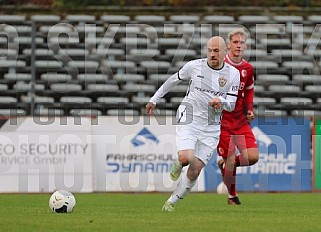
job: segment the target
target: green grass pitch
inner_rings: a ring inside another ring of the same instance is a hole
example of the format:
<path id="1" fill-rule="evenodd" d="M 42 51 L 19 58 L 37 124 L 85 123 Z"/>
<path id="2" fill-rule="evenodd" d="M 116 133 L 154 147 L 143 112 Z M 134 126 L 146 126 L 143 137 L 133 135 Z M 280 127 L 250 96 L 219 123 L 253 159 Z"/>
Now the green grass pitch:
<path id="1" fill-rule="evenodd" d="M 21 231 L 25 232 L 32 231 L 87 231 L 150 231 L 154 232 L 159 231 L 244 231 L 248 232 L 255 231 L 278 231 L 282 232 L 291 231 L 321 231 L 321 193 L 259 193 L 255 194 L 245 193 L 239 193 L 243 205 L 237 206 L 227 205 L 226 196 L 212 193 L 192 193 L 176 205 L 174 213 L 161 212 L 162 205 L 170 193 L 93 193 L 91 194 L 75 194 L 77 204 L 73 214 L 59 214 L 50 212 L 48 205 L 50 194 L 0 194 L 0 231 Z"/>

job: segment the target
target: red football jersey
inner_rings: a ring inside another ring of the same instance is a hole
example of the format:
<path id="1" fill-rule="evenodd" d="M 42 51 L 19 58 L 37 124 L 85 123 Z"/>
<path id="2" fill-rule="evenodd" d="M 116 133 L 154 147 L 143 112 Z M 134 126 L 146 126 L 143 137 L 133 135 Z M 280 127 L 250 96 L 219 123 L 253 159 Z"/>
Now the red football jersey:
<path id="1" fill-rule="evenodd" d="M 239 70 L 240 74 L 240 84 L 238 92 L 238 96 L 236 104 L 234 111 L 230 112 L 227 111 L 223 111 L 223 117 L 221 122 L 221 126 L 223 129 L 236 128 L 243 125 L 248 122 L 246 120 L 246 114 L 245 116 L 247 110 L 253 110 L 254 83 L 254 73 L 253 66 L 243 58 L 241 62 L 237 63 L 233 62 L 226 54 L 224 61 L 230 64 Z"/>

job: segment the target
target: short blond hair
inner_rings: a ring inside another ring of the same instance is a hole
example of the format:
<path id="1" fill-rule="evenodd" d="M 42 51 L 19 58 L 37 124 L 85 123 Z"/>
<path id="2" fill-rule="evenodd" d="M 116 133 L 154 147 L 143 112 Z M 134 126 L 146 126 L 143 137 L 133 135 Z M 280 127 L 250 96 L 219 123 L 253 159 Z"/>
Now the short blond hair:
<path id="1" fill-rule="evenodd" d="M 227 41 L 230 41 L 233 36 L 236 35 L 240 35 L 245 36 L 245 40 L 249 39 L 248 38 L 248 33 L 242 28 L 238 28 L 236 29 L 235 29 L 229 32 L 227 37 Z"/>

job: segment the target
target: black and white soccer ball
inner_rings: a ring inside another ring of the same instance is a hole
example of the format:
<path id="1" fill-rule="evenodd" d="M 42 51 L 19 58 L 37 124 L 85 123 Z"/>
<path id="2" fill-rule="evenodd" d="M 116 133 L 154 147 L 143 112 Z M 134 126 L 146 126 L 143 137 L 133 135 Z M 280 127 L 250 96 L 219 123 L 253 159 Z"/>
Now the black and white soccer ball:
<path id="1" fill-rule="evenodd" d="M 51 196 L 49 200 L 49 206 L 52 211 L 52 212 L 61 213 L 69 213 L 73 212 L 76 202 L 74 195 L 68 191 L 64 190 L 57 190 L 59 191 L 55 191 Z"/>

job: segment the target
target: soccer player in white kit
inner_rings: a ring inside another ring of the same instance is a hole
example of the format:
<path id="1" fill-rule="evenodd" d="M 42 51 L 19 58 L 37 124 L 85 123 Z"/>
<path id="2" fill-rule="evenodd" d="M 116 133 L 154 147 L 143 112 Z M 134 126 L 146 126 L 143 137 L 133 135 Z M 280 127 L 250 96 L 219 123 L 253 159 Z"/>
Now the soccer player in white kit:
<path id="1" fill-rule="evenodd" d="M 183 175 L 174 192 L 165 203 L 162 208 L 163 211 L 174 211 L 174 205 L 185 197 L 190 192 L 196 181 L 203 167 L 207 164 L 218 144 L 220 133 L 220 126 L 222 110 L 233 111 L 237 97 L 240 78 L 239 71 L 232 66 L 223 61 L 227 51 L 226 43 L 222 37 L 214 36 L 207 41 L 207 58 L 201 59 L 193 60 L 185 64 L 179 71 L 168 78 L 163 85 L 159 88 L 146 106 L 146 110 L 149 115 L 152 115 L 158 101 L 176 85 L 185 80 L 189 80 L 189 86 L 185 96 L 177 110 L 176 140 L 178 151 L 178 160 L 175 161 L 170 172 L 170 176 L 173 181 L 177 180 L 181 173 L 182 167 L 189 165 L 187 172 Z"/>

